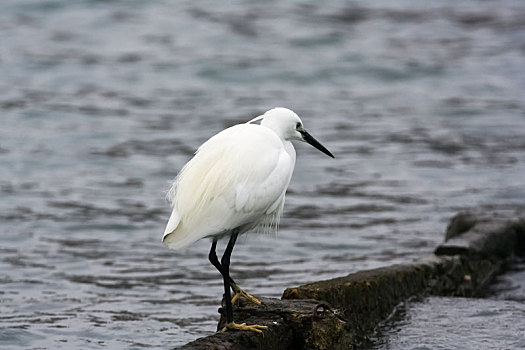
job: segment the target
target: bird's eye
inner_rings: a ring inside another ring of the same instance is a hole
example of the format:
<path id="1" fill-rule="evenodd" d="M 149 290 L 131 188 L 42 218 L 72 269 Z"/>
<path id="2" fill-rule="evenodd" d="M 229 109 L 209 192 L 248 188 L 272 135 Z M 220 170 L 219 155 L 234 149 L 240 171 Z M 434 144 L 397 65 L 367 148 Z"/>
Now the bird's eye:
<path id="1" fill-rule="evenodd" d="M 297 122 L 296 127 L 296 129 L 300 129 L 301 127 L 301 123 L 299 122 Z"/>

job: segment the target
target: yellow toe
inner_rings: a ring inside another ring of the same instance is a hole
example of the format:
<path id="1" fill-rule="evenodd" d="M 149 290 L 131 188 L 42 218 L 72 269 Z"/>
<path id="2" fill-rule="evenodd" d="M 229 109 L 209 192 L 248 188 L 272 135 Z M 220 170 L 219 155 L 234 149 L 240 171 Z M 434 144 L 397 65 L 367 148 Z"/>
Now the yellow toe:
<path id="1" fill-rule="evenodd" d="M 267 326 L 257 325 L 246 325 L 246 323 L 238 324 L 234 322 L 232 322 L 228 324 L 221 330 L 221 332 L 225 332 L 229 330 L 230 330 L 251 331 L 259 333 L 263 333 L 263 331 L 261 331 L 269 328 Z"/>
<path id="2" fill-rule="evenodd" d="M 232 298 L 232 304 L 236 303 L 241 298 L 251 302 L 257 305 L 261 305 L 261 303 L 258 299 L 251 295 L 246 292 L 237 285 L 233 283 L 232 288 L 233 289 L 235 294 Z"/>

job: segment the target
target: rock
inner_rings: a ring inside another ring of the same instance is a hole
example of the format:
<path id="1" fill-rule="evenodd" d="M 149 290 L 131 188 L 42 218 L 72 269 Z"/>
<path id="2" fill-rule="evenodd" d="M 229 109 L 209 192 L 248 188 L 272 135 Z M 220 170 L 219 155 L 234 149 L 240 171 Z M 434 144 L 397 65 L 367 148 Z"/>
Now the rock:
<path id="1" fill-rule="evenodd" d="M 474 214 L 467 212 L 461 212 L 454 216 L 447 227 L 445 235 L 445 241 L 458 236 L 472 228 L 476 224 L 477 218 Z"/>
<path id="2" fill-rule="evenodd" d="M 337 315 L 328 304 L 312 300 L 290 300 L 285 301 L 267 298 L 260 298 L 262 305 L 247 305 L 235 308 L 235 318 L 250 325 L 256 324 L 270 327 L 261 335 L 255 332 L 237 331 L 219 332 L 207 337 L 201 338 L 180 348 L 185 350 L 196 349 L 222 349 L 226 350 L 251 349 L 345 349 L 351 348 L 352 338 L 348 337 L 348 333 L 346 329 L 346 322 Z M 224 317 L 221 317 L 218 328 L 222 329 L 225 323 Z"/>
<path id="3" fill-rule="evenodd" d="M 501 217 L 477 216 L 476 217 L 471 214 L 458 214 L 451 222 L 447 230 L 447 236 L 452 237 L 436 248 L 435 254 L 439 256 L 444 255 L 478 255 L 484 257 L 497 256 L 501 258 L 505 258 L 522 249 L 520 247 L 522 240 L 525 222 L 522 218 L 514 219 L 508 219 Z"/>
<path id="4" fill-rule="evenodd" d="M 234 331 L 219 332 L 187 344 L 180 349 L 206 349 L 223 350 L 252 349 L 358 349 L 381 321 L 385 320 L 398 305 L 409 298 L 431 295 L 456 296 L 480 296 L 495 276 L 502 271 L 502 267 L 508 258 L 516 253 L 525 252 L 525 220 L 521 218 L 460 213 L 453 218 L 447 229 L 447 241 L 437 248 L 434 255 L 413 263 L 397 265 L 353 273 L 347 276 L 307 284 L 299 287 L 285 289 L 281 300 L 265 298 L 260 298 L 262 305 L 242 305 L 234 309 L 236 323 L 258 324 L 270 327 L 262 333 Z M 220 318 L 218 329 L 224 327 L 224 317 Z"/>

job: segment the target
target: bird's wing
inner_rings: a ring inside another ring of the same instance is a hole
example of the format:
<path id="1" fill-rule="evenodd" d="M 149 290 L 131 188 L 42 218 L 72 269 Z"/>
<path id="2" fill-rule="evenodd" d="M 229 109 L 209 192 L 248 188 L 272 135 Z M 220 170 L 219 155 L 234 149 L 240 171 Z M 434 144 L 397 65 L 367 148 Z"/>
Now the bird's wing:
<path id="1" fill-rule="evenodd" d="M 280 138 L 272 131 L 262 126 L 250 124 L 241 124 L 225 130 L 213 137 L 201 146 L 196 154 L 180 172 L 174 184 L 173 209 L 179 221 L 171 233 L 167 231 L 172 228 L 169 224 L 163 241 L 171 247 L 177 248 L 181 245 L 187 245 L 203 237 L 220 234 L 238 227 L 253 225 L 272 208 L 276 208 L 276 202 L 281 203 L 293 170 L 295 159 L 287 153 Z"/>
<path id="2" fill-rule="evenodd" d="M 176 210 L 172 210 L 170 217 L 166 226 L 163 238 L 164 240 L 164 237 L 172 232 L 176 229 L 180 222 L 180 216 Z"/>

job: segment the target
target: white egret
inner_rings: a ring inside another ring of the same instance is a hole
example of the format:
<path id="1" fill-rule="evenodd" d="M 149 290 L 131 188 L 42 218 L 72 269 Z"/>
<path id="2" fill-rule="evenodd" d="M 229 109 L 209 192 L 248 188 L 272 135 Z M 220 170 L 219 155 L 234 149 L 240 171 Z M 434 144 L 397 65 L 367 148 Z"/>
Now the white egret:
<path id="1" fill-rule="evenodd" d="M 193 158 L 184 166 L 175 179 L 167 197 L 173 209 L 162 239 L 163 243 L 171 249 L 180 249 L 204 237 L 212 237 L 212 245 L 209 255 L 209 260 L 223 276 L 227 326 L 223 330 L 231 329 L 248 330 L 259 332 L 268 327 L 256 325 L 234 324 L 232 303 L 241 296 L 260 304 L 258 300 L 245 292 L 234 282 L 229 273 L 230 257 L 237 238 L 241 234 L 256 228 L 267 230 L 276 229 L 284 206 L 285 196 L 295 165 L 296 155 L 292 140 L 305 141 L 324 153 L 333 158 L 332 154 L 306 131 L 300 118 L 291 110 L 284 108 L 274 108 L 244 124 L 239 124 L 228 128 L 215 135 L 199 147 Z M 229 236 L 229 241 L 220 262 L 215 251 L 218 239 Z M 230 288 L 236 293 L 231 300 Z M 260 120 L 260 124 L 254 124 Z"/>

